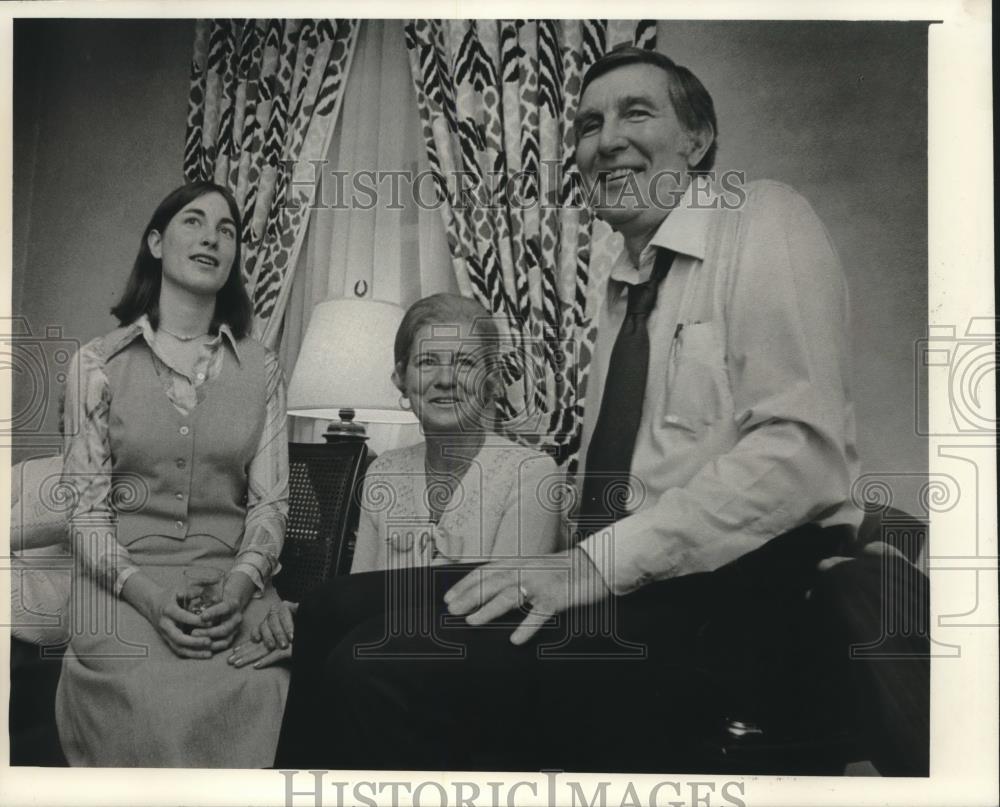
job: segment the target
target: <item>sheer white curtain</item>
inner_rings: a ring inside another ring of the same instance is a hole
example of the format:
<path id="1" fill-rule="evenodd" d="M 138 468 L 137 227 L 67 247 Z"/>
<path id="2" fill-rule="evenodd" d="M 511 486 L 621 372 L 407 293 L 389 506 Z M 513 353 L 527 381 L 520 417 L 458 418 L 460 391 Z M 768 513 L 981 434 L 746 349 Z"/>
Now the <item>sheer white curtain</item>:
<path id="1" fill-rule="evenodd" d="M 362 297 L 398 303 L 405 308 L 421 296 L 457 288 L 440 211 L 418 205 L 410 178 L 428 170 L 401 20 L 365 20 L 359 33 L 353 65 L 344 93 L 343 106 L 324 165 L 317 166 L 317 208 L 312 213 L 285 315 L 279 353 L 286 374 L 290 378 L 313 307 L 323 300 L 342 297 Z M 378 452 L 421 439 L 416 427 L 372 425 L 369 429 L 371 447 Z M 295 417 L 290 419 L 290 440 L 307 442 L 319 441 L 328 422 Z M 419 190 L 428 204 L 435 198 L 428 175 Z M 392 356 L 371 357 L 391 373 Z M 354 350 L 355 344 L 331 345 L 330 350 Z M 385 172 L 406 172 L 392 181 Z"/>

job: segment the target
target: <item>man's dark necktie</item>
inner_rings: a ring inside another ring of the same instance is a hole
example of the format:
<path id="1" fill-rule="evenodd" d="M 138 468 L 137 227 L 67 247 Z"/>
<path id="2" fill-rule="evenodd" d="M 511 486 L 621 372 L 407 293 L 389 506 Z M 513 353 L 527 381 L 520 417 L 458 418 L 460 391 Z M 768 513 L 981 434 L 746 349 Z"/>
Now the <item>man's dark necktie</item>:
<path id="1" fill-rule="evenodd" d="M 646 283 L 629 286 L 626 314 L 611 352 L 598 419 L 588 448 L 581 505 L 578 516 L 578 523 L 583 537 L 620 519 L 626 514 L 631 462 L 641 417 L 648 370 L 650 350 L 648 328 L 649 315 L 655 305 L 659 287 L 671 266 L 675 255 L 673 251 L 659 247 L 650 279 Z"/>

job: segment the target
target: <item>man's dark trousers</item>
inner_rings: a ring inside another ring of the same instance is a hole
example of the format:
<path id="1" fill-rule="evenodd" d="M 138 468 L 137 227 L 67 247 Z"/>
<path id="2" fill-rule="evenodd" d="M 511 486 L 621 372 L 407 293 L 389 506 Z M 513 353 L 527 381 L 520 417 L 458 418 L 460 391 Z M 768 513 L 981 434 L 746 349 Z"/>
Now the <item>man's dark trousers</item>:
<path id="1" fill-rule="evenodd" d="M 777 538 L 720 570 L 650 584 L 631 594 L 560 614 L 523 647 L 512 646 L 508 636 L 525 614 L 515 611 L 487 626 L 469 627 L 462 618 L 448 617 L 441 597 L 470 567 L 443 567 L 368 574 L 333 579 L 303 600 L 296 618 L 292 683 L 276 763 L 281 768 L 569 770 L 582 771 L 695 771 L 705 764 L 700 740 L 729 709 L 750 710 L 769 701 L 776 667 L 795 679 L 795 666 L 807 663 L 799 651 L 806 591 L 815 583 L 817 560 L 839 551 L 845 531 L 807 525 Z"/>

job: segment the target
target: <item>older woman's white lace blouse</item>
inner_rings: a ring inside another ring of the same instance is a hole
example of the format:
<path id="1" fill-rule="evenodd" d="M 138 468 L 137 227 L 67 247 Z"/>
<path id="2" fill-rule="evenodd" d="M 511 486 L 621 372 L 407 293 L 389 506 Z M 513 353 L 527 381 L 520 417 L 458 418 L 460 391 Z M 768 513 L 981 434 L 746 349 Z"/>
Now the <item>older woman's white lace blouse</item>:
<path id="1" fill-rule="evenodd" d="M 490 436 L 449 496 L 447 488 L 428 484 L 425 472 L 425 443 L 386 452 L 373 463 L 366 474 L 352 573 L 386 569 L 545 555 L 557 549 L 561 520 L 562 477 L 554 461 L 546 455 L 497 436 Z M 435 524 L 432 514 L 435 510 L 442 514 Z"/>

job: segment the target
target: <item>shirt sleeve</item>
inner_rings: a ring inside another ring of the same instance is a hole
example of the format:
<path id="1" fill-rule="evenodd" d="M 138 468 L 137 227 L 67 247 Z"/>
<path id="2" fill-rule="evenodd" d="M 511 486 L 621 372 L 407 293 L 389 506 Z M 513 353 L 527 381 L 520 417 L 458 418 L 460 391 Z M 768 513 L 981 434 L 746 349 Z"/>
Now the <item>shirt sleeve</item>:
<path id="1" fill-rule="evenodd" d="M 117 518 L 109 503 L 112 484 L 111 452 L 108 427 L 110 400 L 110 389 L 96 343 L 88 343 L 76 355 L 69 366 L 65 390 L 63 488 L 73 499 L 69 524 L 71 545 L 85 570 L 118 596 L 128 577 L 137 570 L 127 551 L 117 540 Z"/>
<path id="2" fill-rule="evenodd" d="M 289 480 L 287 426 L 286 389 L 282 371 L 276 357 L 268 350 L 265 361 L 266 389 L 265 422 L 255 455 L 249 466 L 247 504 L 244 535 L 233 570 L 246 573 L 262 591 L 272 576 L 279 570 L 279 558 L 283 545 L 287 520 Z"/>
<path id="3" fill-rule="evenodd" d="M 516 478 L 510 488 L 491 555 L 492 559 L 539 556 L 553 552 L 557 547 L 562 507 L 559 493 L 564 489 L 563 478 L 554 461 L 548 456 L 532 452 L 515 468 Z"/>
<path id="4" fill-rule="evenodd" d="M 666 490 L 654 505 L 622 520 L 581 543 L 615 593 L 626 594 L 650 581 L 719 568 L 783 532 L 835 513 L 849 497 L 854 456 L 849 426 L 847 291 L 839 262 L 823 225 L 803 197 L 786 187 L 770 183 L 749 200 L 735 238 L 735 257 L 725 294 L 726 363 L 739 437 L 734 447 L 706 463 L 686 485 Z"/>

